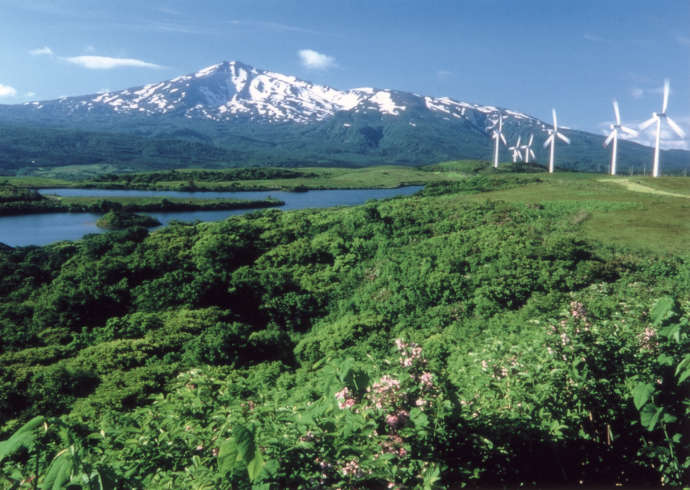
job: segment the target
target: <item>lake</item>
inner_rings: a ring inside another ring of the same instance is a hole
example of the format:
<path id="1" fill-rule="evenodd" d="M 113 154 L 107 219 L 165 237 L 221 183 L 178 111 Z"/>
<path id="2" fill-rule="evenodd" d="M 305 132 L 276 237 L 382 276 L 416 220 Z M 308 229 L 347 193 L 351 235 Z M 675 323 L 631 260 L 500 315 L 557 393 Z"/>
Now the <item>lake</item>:
<path id="1" fill-rule="evenodd" d="M 49 195 L 94 197 L 160 197 L 265 199 L 269 196 L 284 201 L 285 205 L 275 209 L 288 210 L 354 205 L 361 204 L 372 199 L 383 199 L 403 195 L 410 195 L 420 190 L 423 186 L 410 186 L 392 189 L 315 190 L 299 193 L 280 191 L 222 192 L 199 192 L 84 189 L 61 188 L 40 190 L 41 194 Z M 44 245 L 58 241 L 78 239 L 89 233 L 100 233 L 105 231 L 96 226 L 96 222 L 100 215 L 91 213 L 45 213 L 0 217 L 0 242 L 13 246 Z M 190 222 L 197 221 L 220 221 L 229 216 L 251 212 L 257 209 L 169 212 L 155 212 L 141 213 L 155 217 L 164 225 L 174 220 Z"/>

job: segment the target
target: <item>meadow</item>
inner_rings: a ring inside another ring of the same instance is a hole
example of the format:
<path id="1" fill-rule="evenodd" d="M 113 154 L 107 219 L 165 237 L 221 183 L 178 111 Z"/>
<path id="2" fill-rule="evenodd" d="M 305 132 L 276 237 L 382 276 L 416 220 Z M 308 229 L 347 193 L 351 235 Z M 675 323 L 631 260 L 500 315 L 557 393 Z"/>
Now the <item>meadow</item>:
<path id="1" fill-rule="evenodd" d="M 43 247 L 0 248 L 0 471 L 0 482 L 11 488 L 80 486 L 84 488 L 447 488 L 587 486 L 682 486 L 689 478 L 690 274 L 689 179 L 625 177 L 570 173 L 547 174 L 512 167 L 496 173 L 481 162 L 448 162 L 423 168 L 293 169 L 308 175 L 212 182 L 194 178 L 195 186 L 233 182 L 245 185 L 353 186 L 427 184 L 419 194 L 344 208 L 291 211 L 265 210 L 212 223 L 175 223 L 153 232 L 137 227 Z M 155 185 L 189 182 L 146 178 Z"/>

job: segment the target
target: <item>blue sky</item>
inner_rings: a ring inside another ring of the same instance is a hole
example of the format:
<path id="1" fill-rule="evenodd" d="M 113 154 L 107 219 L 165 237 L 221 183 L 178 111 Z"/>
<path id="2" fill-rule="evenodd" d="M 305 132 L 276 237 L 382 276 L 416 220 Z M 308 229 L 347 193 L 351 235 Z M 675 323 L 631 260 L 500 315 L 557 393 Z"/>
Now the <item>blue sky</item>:
<path id="1" fill-rule="evenodd" d="M 106 2 L 95 0 L 0 0 L 0 103 L 6 104 L 127 88 L 174 77 L 225 60 L 235 60 L 341 89 L 368 86 L 390 88 L 509 108 L 549 121 L 551 107 L 557 107 L 560 124 L 601 133 L 613 119 L 611 99 L 618 98 L 624 123 L 635 125 L 660 109 L 663 78 L 670 78 L 672 90 L 669 113 L 690 135 L 690 0 L 564 1 L 522 0 L 425 1 L 197 0 L 121 0 Z M 689 139 L 681 140 L 667 132 L 664 147 L 690 148 Z M 649 141 L 649 134 L 642 134 L 641 141 Z"/>

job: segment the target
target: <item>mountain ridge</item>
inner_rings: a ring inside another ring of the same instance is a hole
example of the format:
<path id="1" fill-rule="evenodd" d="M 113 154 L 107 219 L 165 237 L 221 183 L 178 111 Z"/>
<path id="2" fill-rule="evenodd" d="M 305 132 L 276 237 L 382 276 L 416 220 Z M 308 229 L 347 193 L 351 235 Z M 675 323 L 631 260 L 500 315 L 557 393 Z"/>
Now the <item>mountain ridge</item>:
<path id="1" fill-rule="evenodd" d="M 122 90 L 0 107 L 0 124 L 39 128 L 58 128 L 92 132 L 129 134 L 152 139 L 193 141 L 231 152 L 237 159 L 201 160 L 195 164 L 217 163 L 221 165 L 302 164 L 423 164 L 459 158 L 490 159 L 492 155 L 491 128 L 500 114 L 509 144 L 534 133 L 536 161 L 546 161 L 546 151 L 541 147 L 551 125 L 527 114 L 510 109 L 459 101 L 448 97 L 431 97 L 397 90 L 368 87 L 340 90 L 267 70 L 259 69 L 238 61 L 226 61 L 168 80 Z M 610 153 L 602 146 L 605 136 L 564 128 L 573 145 L 558 145 L 556 166 L 578 170 L 605 171 Z M 619 150 L 621 172 L 632 166 L 645 166 L 652 160 L 644 146 L 621 140 Z M 665 152 L 663 158 L 666 171 L 687 168 L 690 152 Z M 0 134 L 0 149 L 12 144 Z M 118 154 L 107 154 L 108 162 L 118 163 Z M 23 157 L 22 149 L 13 148 L 13 153 Z M 507 150 L 503 148 L 502 160 L 508 160 Z"/>

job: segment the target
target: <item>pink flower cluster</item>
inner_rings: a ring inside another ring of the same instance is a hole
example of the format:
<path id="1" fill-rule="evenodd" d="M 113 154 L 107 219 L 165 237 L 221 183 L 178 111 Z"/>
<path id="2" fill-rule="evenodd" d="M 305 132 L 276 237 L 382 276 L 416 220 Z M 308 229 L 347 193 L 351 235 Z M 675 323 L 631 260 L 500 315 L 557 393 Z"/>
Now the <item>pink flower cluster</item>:
<path id="1" fill-rule="evenodd" d="M 387 424 L 393 429 L 397 428 L 399 426 L 404 424 L 409 418 L 409 411 L 401 409 L 391 414 L 387 415 L 385 419 Z"/>
<path id="2" fill-rule="evenodd" d="M 570 310 L 571 316 L 575 319 L 580 319 L 587 320 L 586 314 L 586 310 L 584 306 L 581 302 L 575 301 L 570 302 Z"/>
<path id="3" fill-rule="evenodd" d="M 423 387 L 427 388 L 431 388 L 434 386 L 433 381 L 433 376 L 431 373 L 427 372 L 423 372 L 420 377 L 420 381 Z"/>
<path id="4" fill-rule="evenodd" d="M 653 350 L 657 345 L 656 332 L 653 328 L 648 326 L 645 329 L 639 337 L 640 343 L 643 349 L 649 350 Z"/>
<path id="5" fill-rule="evenodd" d="M 422 349 L 418 344 L 405 342 L 401 339 L 397 338 L 395 342 L 396 347 L 401 354 L 400 361 L 401 366 L 406 367 L 412 367 L 417 364 L 425 364 L 426 360 L 422 356 Z"/>
<path id="6" fill-rule="evenodd" d="M 348 409 L 354 406 L 357 401 L 352 397 L 350 392 L 348 388 L 344 386 L 344 388 L 335 394 L 335 399 L 339 400 L 338 405 L 340 409 Z"/>
<path id="7" fill-rule="evenodd" d="M 391 406 L 396 404 L 401 398 L 400 389 L 400 381 L 387 375 L 383 375 L 379 381 L 367 388 L 367 395 L 373 406 L 378 409 L 382 409 L 385 406 Z"/>
<path id="8" fill-rule="evenodd" d="M 357 461 L 355 460 L 350 460 L 343 466 L 342 471 L 343 476 L 348 476 L 357 478 L 363 476 L 363 473 Z"/>

